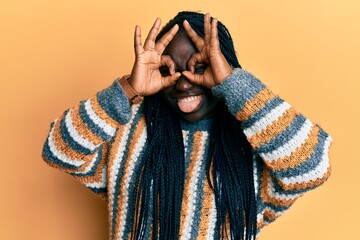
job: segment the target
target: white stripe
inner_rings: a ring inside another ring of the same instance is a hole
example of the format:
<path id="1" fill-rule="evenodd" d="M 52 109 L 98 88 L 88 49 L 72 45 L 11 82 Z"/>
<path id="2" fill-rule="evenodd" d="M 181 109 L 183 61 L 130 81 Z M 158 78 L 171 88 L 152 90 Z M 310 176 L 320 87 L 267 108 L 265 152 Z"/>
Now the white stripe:
<path id="1" fill-rule="evenodd" d="M 107 168 L 104 166 L 102 170 L 101 177 L 101 181 L 99 182 L 94 182 L 86 183 L 84 184 L 88 187 L 95 188 L 105 188 L 107 183 L 107 178 L 106 180 L 107 172 Z"/>
<path id="2" fill-rule="evenodd" d="M 136 104 L 132 109 L 132 113 L 133 113 L 130 120 L 128 124 L 125 125 L 123 136 L 120 143 L 116 153 L 115 158 L 113 162 L 113 166 L 109 170 L 109 182 L 108 186 L 109 198 L 109 205 L 111 209 L 110 208 L 109 215 L 110 219 L 113 219 L 113 211 L 112 207 L 113 207 L 114 196 L 116 181 L 117 176 L 119 173 L 120 164 L 123 158 L 125 149 L 127 148 L 126 143 L 129 137 L 130 128 L 132 124 L 134 116 L 135 116 L 137 112 L 140 105 Z"/>
<path id="3" fill-rule="evenodd" d="M 104 131 L 107 135 L 112 136 L 115 134 L 116 130 L 116 129 L 110 126 L 107 122 L 103 120 L 96 114 L 91 105 L 90 99 L 85 102 L 85 109 L 90 119 Z"/>
<path id="4" fill-rule="evenodd" d="M 182 130 L 183 140 L 184 145 L 184 149 L 185 159 L 189 158 L 188 157 L 187 154 L 188 156 L 187 152 L 188 148 L 188 137 L 189 131 Z"/>
<path id="5" fill-rule="evenodd" d="M 264 211 L 262 211 L 258 213 L 257 216 L 257 223 L 260 223 L 261 219 L 263 219 Z"/>
<path id="6" fill-rule="evenodd" d="M 50 133 L 48 139 L 48 143 L 50 150 L 54 155 L 57 158 L 63 162 L 71 165 L 76 167 L 80 167 L 81 165 L 85 163 L 85 161 L 78 159 L 71 159 L 66 156 L 59 151 L 54 143 L 53 139 L 53 135 L 55 124 L 57 124 L 58 119 L 54 121 L 54 126 L 51 128 Z"/>
<path id="7" fill-rule="evenodd" d="M 278 159 L 281 158 L 287 157 L 291 155 L 291 153 L 295 152 L 296 148 L 300 147 L 303 143 L 304 144 L 313 126 L 313 124 L 307 119 L 302 126 L 295 136 L 292 137 L 288 142 L 276 149 L 268 153 L 260 153 L 260 156 L 266 161 L 273 161 Z"/>
<path id="8" fill-rule="evenodd" d="M 194 169 L 191 175 L 188 193 L 189 193 L 188 205 L 188 209 L 185 220 L 184 224 L 184 228 L 182 234 L 181 239 L 191 239 L 191 229 L 196 208 L 196 198 L 199 193 L 199 191 L 197 188 L 197 184 L 199 180 L 199 173 L 201 169 L 201 165 L 203 161 L 204 149 L 205 142 L 207 137 L 208 137 L 208 133 L 206 132 L 201 132 L 203 133 L 201 139 L 199 153 L 195 163 Z"/>
<path id="9" fill-rule="evenodd" d="M 84 170 L 85 171 L 80 171 L 74 173 L 76 174 L 80 174 L 78 173 L 85 174 L 91 171 L 91 170 L 99 155 L 99 151 L 98 153 L 97 151 L 95 155 L 89 164 Z"/>
<path id="10" fill-rule="evenodd" d="M 128 197 L 130 181 L 132 176 L 134 172 L 134 169 L 136 164 L 139 159 L 139 156 L 143 148 L 146 141 L 147 136 L 146 132 L 146 128 L 144 128 L 142 132 L 138 142 L 137 143 L 134 147 L 134 152 L 129 161 L 129 164 L 128 169 L 124 176 L 124 178 L 125 188 L 122 197 L 122 201 L 120 205 L 119 203 L 120 212 L 118 215 L 118 219 L 120 219 L 119 224 L 119 230 L 118 239 L 122 239 L 123 238 L 126 220 L 128 201 L 129 195 Z"/>
<path id="11" fill-rule="evenodd" d="M 256 134 L 256 133 L 260 132 L 265 129 L 269 125 L 270 125 L 275 121 L 281 117 L 285 112 L 287 110 L 291 108 L 291 105 L 286 102 L 284 102 L 279 105 L 273 109 L 263 117 L 257 121 L 251 126 L 250 127 L 245 129 L 244 131 L 245 135 L 249 138 Z"/>
<path id="12" fill-rule="evenodd" d="M 259 187 L 259 183 L 258 185 L 259 178 L 257 168 L 255 155 L 254 154 L 253 161 L 253 168 L 254 182 L 255 196 L 257 196 L 259 189 L 258 189 Z"/>
<path id="13" fill-rule="evenodd" d="M 216 220 L 217 211 L 216 213 L 216 207 L 214 194 L 211 194 L 212 200 L 212 206 L 210 212 L 208 227 L 206 239 L 211 240 L 215 239 L 214 238 L 214 234 L 216 222 L 217 218 Z"/>
<path id="14" fill-rule="evenodd" d="M 265 207 L 261 213 L 258 213 L 257 218 L 257 220 L 258 224 L 261 220 L 262 219 L 264 218 L 264 212 L 266 211 L 270 211 L 272 215 L 276 215 L 274 216 L 278 217 L 283 214 L 286 210 L 282 211 L 276 211 L 273 209 L 269 207 Z"/>
<path id="15" fill-rule="evenodd" d="M 82 137 L 75 128 L 71 117 L 71 108 L 67 113 L 65 117 L 65 121 L 66 127 L 72 139 L 83 147 L 88 149 L 92 151 L 94 151 L 96 147 L 93 143 Z"/>
<path id="16" fill-rule="evenodd" d="M 324 150 L 322 155 L 321 160 L 315 169 L 301 175 L 296 176 L 287 178 L 280 178 L 280 181 L 287 185 L 300 183 L 314 181 L 314 180 L 322 178 L 328 170 L 330 166 L 328 152 L 331 142 L 331 137 L 329 136 L 326 140 L 324 146 Z"/>
<path id="17" fill-rule="evenodd" d="M 268 189 L 268 193 L 271 198 L 273 198 L 281 200 L 293 200 L 298 197 L 302 195 L 301 193 L 299 194 L 284 194 L 275 191 L 274 183 L 274 179 L 269 176 L 268 179 L 269 177 Z"/>

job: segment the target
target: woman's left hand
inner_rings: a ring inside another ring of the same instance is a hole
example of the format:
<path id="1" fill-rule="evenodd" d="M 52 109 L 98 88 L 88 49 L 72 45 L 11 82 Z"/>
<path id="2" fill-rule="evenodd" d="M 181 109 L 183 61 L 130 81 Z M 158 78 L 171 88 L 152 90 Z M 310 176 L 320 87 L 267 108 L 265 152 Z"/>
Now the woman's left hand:
<path id="1" fill-rule="evenodd" d="M 188 35 L 195 45 L 199 52 L 195 53 L 191 57 L 188 62 L 188 69 L 191 71 L 187 71 L 181 72 L 194 84 L 201 85 L 210 88 L 220 84 L 232 73 L 233 69 L 228 63 L 221 51 L 220 46 L 218 35 L 217 24 L 217 19 L 213 18 L 212 22 L 210 24 L 210 15 L 211 14 L 207 13 L 204 18 L 204 39 L 197 35 L 197 34 L 186 20 L 184 22 L 184 27 Z M 204 63 L 208 66 L 202 74 L 197 74 L 195 70 L 198 63 Z"/>

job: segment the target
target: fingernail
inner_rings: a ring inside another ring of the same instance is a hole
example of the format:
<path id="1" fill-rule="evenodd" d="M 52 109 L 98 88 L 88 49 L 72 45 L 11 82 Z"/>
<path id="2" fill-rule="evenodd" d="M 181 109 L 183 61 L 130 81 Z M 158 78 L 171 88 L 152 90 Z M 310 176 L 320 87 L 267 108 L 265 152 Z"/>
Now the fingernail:
<path id="1" fill-rule="evenodd" d="M 186 25 L 189 25 L 188 21 L 185 19 L 184 22 Z"/>

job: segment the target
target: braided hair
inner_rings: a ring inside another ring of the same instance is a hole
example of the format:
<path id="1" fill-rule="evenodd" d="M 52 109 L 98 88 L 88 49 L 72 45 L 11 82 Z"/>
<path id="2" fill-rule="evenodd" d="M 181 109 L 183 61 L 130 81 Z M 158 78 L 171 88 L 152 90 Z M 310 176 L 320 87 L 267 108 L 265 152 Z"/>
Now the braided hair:
<path id="1" fill-rule="evenodd" d="M 135 185 L 137 189 L 133 197 L 135 202 L 134 216 L 131 235 L 133 239 L 146 239 L 146 227 L 150 219 L 152 226 L 152 239 L 170 240 L 179 238 L 180 224 L 180 216 L 184 185 L 185 171 L 184 149 L 181 126 L 179 118 L 162 100 L 158 93 L 144 98 L 144 110 L 147 128 L 148 144 L 143 157 L 141 169 Z M 251 147 L 244 134 L 240 123 L 229 112 L 223 101 L 220 101 L 214 121 L 211 133 L 211 150 L 206 162 L 207 179 L 214 193 L 217 212 L 216 231 L 215 239 L 239 239 L 250 240 L 255 238 L 256 232 L 256 208 L 252 158 L 253 154 Z M 177 16 L 164 26 L 157 37 L 157 41 L 177 23 L 179 27 L 179 32 L 185 32 L 182 23 L 186 19 L 199 36 L 204 37 L 204 15 L 196 12 L 180 12 Z M 218 25 L 218 32 L 221 50 L 230 65 L 235 68 L 241 67 L 238 62 L 230 34 L 226 27 L 219 20 Z"/>

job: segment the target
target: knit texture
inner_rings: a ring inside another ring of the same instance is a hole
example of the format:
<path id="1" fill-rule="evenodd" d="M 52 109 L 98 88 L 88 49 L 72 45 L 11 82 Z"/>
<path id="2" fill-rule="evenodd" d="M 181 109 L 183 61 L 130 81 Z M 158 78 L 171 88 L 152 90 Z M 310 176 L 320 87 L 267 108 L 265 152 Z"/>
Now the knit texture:
<path id="1" fill-rule="evenodd" d="M 257 236 L 262 227 L 272 222 L 283 213 L 304 193 L 322 184 L 329 176 L 331 171 L 328 154 L 332 139 L 324 130 L 297 112 L 286 102 L 274 94 L 262 83 L 251 74 L 241 69 L 235 69 L 233 73 L 221 84 L 211 89 L 214 95 L 224 100 L 229 110 L 241 123 L 248 140 L 253 148 L 254 181 L 257 206 Z M 131 230 L 131 222 L 127 219 L 133 219 L 128 209 L 134 207 L 135 203 L 128 200 L 128 196 L 134 193 L 134 180 L 141 167 L 139 163 L 147 143 L 146 125 L 141 103 L 131 107 L 117 79 L 110 87 L 98 93 L 91 98 L 69 109 L 51 124 L 51 129 L 43 148 L 43 158 L 49 165 L 71 174 L 87 187 L 108 202 L 110 239 L 127 239 Z M 185 149 L 185 165 L 186 173 L 180 223 L 180 239 L 212 239 L 220 234 L 215 232 L 216 218 L 215 197 L 207 181 L 205 159 L 209 152 L 211 119 L 206 119 L 195 123 L 181 122 Z M 150 220 L 145 235 L 152 236 Z"/>

